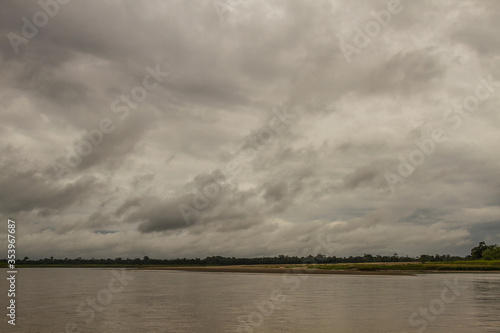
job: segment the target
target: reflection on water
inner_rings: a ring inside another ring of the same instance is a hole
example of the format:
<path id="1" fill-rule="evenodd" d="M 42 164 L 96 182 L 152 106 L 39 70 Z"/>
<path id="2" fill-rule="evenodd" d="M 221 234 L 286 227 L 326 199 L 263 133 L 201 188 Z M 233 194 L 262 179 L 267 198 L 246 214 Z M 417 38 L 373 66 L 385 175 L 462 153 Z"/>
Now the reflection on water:
<path id="1" fill-rule="evenodd" d="M 416 332 L 425 326 L 425 332 L 498 332 L 500 325 L 500 274 L 476 274 L 401 276 L 288 275 L 274 274 L 212 273 L 163 271 L 129 271 L 135 277 L 121 288 L 119 282 L 109 269 L 41 269 L 21 269 L 18 274 L 17 315 L 16 328 L 7 325 L 7 319 L 0 323 L 0 332 L 46 333 L 63 332 L 190 332 L 218 333 L 225 332 L 312 332 L 316 333 L 347 332 Z M 443 297 L 443 292 L 456 276 L 459 288 L 456 297 L 450 292 Z M 4 291 L 8 289 L 5 279 L 1 284 Z"/>
<path id="2" fill-rule="evenodd" d="M 476 317 L 484 331 L 493 332 L 498 332 L 499 330 L 498 326 L 500 314 L 500 279 L 489 279 L 479 280 L 479 279 L 473 282 L 474 298 L 476 306 L 475 313 Z"/>

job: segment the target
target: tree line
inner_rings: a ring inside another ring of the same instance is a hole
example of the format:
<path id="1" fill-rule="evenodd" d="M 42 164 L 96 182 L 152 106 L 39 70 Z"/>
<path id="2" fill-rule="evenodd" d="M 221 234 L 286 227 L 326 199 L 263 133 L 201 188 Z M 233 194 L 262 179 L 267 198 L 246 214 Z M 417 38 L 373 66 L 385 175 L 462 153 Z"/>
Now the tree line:
<path id="1" fill-rule="evenodd" d="M 319 264 L 352 263 L 395 262 L 439 262 L 467 260 L 479 260 L 477 259 L 489 260 L 500 259 L 500 247 L 497 245 L 488 245 L 484 242 L 482 242 L 471 250 L 471 254 L 463 257 L 459 256 L 443 255 L 436 254 L 432 255 L 424 254 L 416 257 L 400 256 L 396 253 L 392 255 L 379 255 L 365 254 L 362 256 L 351 256 L 347 257 L 327 256 L 321 254 L 305 256 L 300 257 L 296 256 L 280 255 L 272 257 L 243 258 L 216 256 L 210 256 L 203 259 L 197 258 L 156 259 L 146 256 L 139 258 L 129 258 L 85 259 L 80 257 L 72 259 L 65 258 L 59 259 L 53 257 L 33 260 L 27 257 L 20 260 L 16 260 L 16 265 L 41 265 L 45 266 L 50 265 L 58 266 L 73 265 L 128 265 L 132 266 L 149 265 L 182 266 L 209 266 L 242 265 L 287 264 Z M 4 258 L 1 262 L 8 262 Z"/>
<path id="2" fill-rule="evenodd" d="M 471 251 L 471 258 L 475 260 L 479 259 L 490 260 L 500 259 L 500 248 L 497 244 L 489 245 L 488 245 L 484 242 L 480 242 L 478 246 L 473 248 Z"/>

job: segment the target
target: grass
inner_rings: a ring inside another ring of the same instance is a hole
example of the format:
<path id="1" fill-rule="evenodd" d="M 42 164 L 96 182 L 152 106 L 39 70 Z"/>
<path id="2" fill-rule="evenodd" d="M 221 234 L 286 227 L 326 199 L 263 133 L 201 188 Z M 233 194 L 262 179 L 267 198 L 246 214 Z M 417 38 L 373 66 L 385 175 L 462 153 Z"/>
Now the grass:
<path id="1" fill-rule="evenodd" d="M 430 262 L 422 263 L 418 262 L 412 263 L 377 263 L 369 264 L 365 263 L 355 264 L 357 263 L 349 264 L 335 264 L 313 265 L 309 265 L 308 268 L 335 270 L 355 270 L 366 271 L 389 270 L 414 271 L 485 271 L 500 270 L 500 260 L 493 260 L 491 261 L 481 260 L 475 261 L 462 261 L 440 262 Z"/>

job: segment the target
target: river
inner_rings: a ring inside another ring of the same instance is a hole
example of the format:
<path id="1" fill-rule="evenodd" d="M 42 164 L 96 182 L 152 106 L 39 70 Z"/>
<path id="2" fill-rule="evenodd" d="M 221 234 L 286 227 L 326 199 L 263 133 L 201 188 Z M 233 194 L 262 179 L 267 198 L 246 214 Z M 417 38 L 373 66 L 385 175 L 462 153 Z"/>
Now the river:
<path id="1" fill-rule="evenodd" d="M 413 276 L 300 275 L 292 274 L 218 273 L 169 271 L 69 268 L 19 268 L 16 287 L 16 327 L 7 324 L 6 307 L 3 321 L 0 325 L 0 332 L 46 333 L 79 332 L 105 333 L 112 332 L 170 333 L 275 332 L 331 333 L 340 332 L 408 332 L 500 332 L 500 274 L 428 274 Z M 5 277 L 1 285 L 6 300 L 8 287 Z"/>

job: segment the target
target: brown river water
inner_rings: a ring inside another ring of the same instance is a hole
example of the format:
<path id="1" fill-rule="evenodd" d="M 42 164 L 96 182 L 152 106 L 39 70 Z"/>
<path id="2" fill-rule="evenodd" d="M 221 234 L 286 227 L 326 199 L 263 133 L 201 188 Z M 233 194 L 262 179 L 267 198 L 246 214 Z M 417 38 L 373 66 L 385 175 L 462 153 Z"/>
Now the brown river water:
<path id="1" fill-rule="evenodd" d="M 45 333 L 82 332 L 102 333 L 113 332 L 169 333 L 282 332 L 326 333 L 345 332 L 408 332 L 500 332 L 500 274 L 429 274 L 413 276 L 300 275 L 296 274 L 216 273 L 198 272 L 130 270 L 123 272 L 118 269 L 56 268 L 18 269 L 16 285 L 16 326 L 7 324 L 8 286 L 5 277 L 0 284 L 4 301 L 4 318 L 0 324 L 0 332 Z"/>

